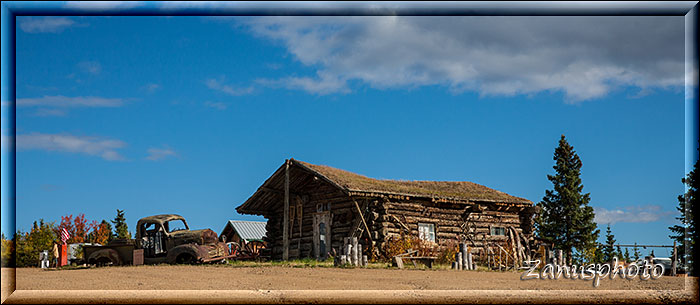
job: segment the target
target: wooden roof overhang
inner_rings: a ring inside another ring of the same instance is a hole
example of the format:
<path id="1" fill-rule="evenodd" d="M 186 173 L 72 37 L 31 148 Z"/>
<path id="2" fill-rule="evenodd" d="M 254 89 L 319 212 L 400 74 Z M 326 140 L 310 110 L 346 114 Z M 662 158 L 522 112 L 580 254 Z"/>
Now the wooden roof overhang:
<path id="1" fill-rule="evenodd" d="M 336 187 L 347 195 L 347 190 L 321 174 L 300 163 L 293 159 L 289 159 L 276 170 L 256 191 L 252 196 L 236 209 L 237 213 L 246 214 L 263 215 L 271 211 L 281 208 L 283 204 L 285 183 L 285 166 L 287 161 L 290 164 L 289 171 L 290 178 L 289 185 L 290 190 L 294 190 L 302 188 L 316 179 L 320 179 L 325 181 Z M 290 191 L 290 196 L 295 197 L 303 194 L 297 194 L 292 191 Z"/>
<path id="2" fill-rule="evenodd" d="M 312 167 L 316 166 L 292 159 L 288 159 L 268 178 L 249 199 L 236 209 L 238 213 L 247 214 L 263 215 L 279 208 L 283 205 L 285 178 L 285 167 L 289 161 L 290 190 L 299 189 L 318 179 L 322 180 L 332 185 L 345 194 L 351 197 L 375 197 L 403 200 L 409 200 L 413 198 L 419 198 L 437 203 L 459 204 L 476 208 L 500 211 L 525 211 L 532 214 L 538 209 L 528 200 L 512 196 L 505 198 L 492 199 L 475 196 L 454 197 L 436 194 L 413 194 L 380 190 L 364 190 L 343 186 Z M 301 195 L 290 191 L 291 196 Z"/>

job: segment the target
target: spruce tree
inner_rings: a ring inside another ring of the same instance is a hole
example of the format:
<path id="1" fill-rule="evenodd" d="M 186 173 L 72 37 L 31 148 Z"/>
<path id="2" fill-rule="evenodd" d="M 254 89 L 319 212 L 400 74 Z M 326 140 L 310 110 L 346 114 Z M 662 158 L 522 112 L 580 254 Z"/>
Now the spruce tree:
<path id="1" fill-rule="evenodd" d="M 554 244 L 555 247 L 564 251 L 570 263 L 575 249 L 578 253 L 593 253 L 592 249 L 596 248 L 596 241 L 600 233 L 594 221 L 594 209 L 588 205 L 590 198 L 590 193 L 582 193 L 583 187 L 580 176 L 582 163 L 574 149 L 567 141 L 563 134 L 554 153 L 555 166 L 554 164 L 555 175 L 547 175 L 548 180 L 552 182 L 553 190 L 546 190 L 544 198 L 537 205 L 539 209 L 539 213 L 535 220 L 535 226 L 538 237 Z"/>
<path id="2" fill-rule="evenodd" d="M 668 228 L 674 233 L 668 236 L 677 242 L 677 247 L 678 251 L 677 256 L 680 261 L 687 265 L 689 274 L 696 276 L 697 272 L 695 265 L 697 261 L 697 254 L 694 247 L 694 243 L 698 238 L 698 234 L 695 228 L 694 207 L 697 201 L 698 179 L 697 175 L 698 171 L 698 161 L 696 161 L 693 170 L 688 173 L 686 177 L 682 178 L 682 183 L 686 185 L 687 191 L 682 195 L 678 196 L 678 205 L 677 209 L 681 215 L 675 218 L 682 223 L 679 225 L 674 225 Z"/>
<path id="3" fill-rule="evenodd" d="M 611 262 L 613 258 L 616 254 L 615 249 L 615 245 L 616 241 L 614 235 L 612 234 L 610 225 L 608 223 L 606 231 L 606 242 L 603 248 L 603 261 L 606 262 Z"/>
<path id="4" fill-rule="evenodd" d="M 625 248 L 624 254 L 623 258 L 624 256 L 624 261 L 626 262 L 630 262 L 630 256 L 629 249 L 627 248 Z"/>
<path id="5" fill-rule="evenodd" d="M 633 258 L 635 262 L 639 260 L 641 255 L 638 248 L 637 243 L 634 244 L 633 253 Z"/>
<path id="6" fill-rule="evenodd" d="M 115 226 L 114 227 L 114 233 L 115 231 L 114 238 L 117 239 L 130 239 L 131 235 L 128 229 L 125 218 L 124 214 L 124 210 L 121 210 L 117 209 L 117 214 L 115 218 L 112 222 Z"/>

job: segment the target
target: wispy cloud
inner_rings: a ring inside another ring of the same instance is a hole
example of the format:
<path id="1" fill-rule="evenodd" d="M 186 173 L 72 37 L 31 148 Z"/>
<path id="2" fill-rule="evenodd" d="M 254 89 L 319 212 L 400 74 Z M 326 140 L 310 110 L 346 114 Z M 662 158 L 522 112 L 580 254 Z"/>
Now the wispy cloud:
<path id="1" fill-rule="evenodd" d="M 311 75 L 296 75 L 261 81 L 267 84 L 319 94 L 347 93 L 355 83 L 378 89 L 410 88 L 424 86 L 441 86 L 456 94 L 467 91 L 478 92 L 481 96 L 498 95 L 504 96 L 537 94 L 543 92 L 562 92 L 566 101 L 572 103 L 604 97 L 617 88 L 631 87 L 640 89 L 681 88 L 684 82 L 684 22 L 682 17 L 484 17 L 414 17 L 410 16 L 352 17 L 281 17 L 265 17 L 219 18 L 214 20 L 235 20 L 235 25 L 247 29 L 255 36 L 280 42 L 296 60 L 314 71 Z"/>
<path id="2" fill-rule="evenodd" d="M 39 117 L 65 116 L 68 113 L 63 109 L 56 109 L 44 108 L 40 108 L 35 111 L 33 115 Z"/>
<path id="3" fill-rule="evenodd" d="M 173 150 L 169 148 L 156 148 L 152 147 L 147 150 L 148 156 L 145 158 L 148 160 L 155 161 L 159 161 L 165 159 L 169 157 L 173 157 L 177 156 L 177 153 Z"/>
<path id="4" fill-rule="evenodd" d="M 21 107 L 39 106 L 60 108 L 75 107 L 119 107 L 123 105 L 124 100 L 119 98 L 109 98 L 90 96 L 69 97 L 58 95 L 54 96 L 45 96 L 37 98 L 21 98 L 16 100 L 16 106 Z"/>
<path id="5" fill-rule="evenodd" d="M 96 61 L 83 61 L 77 64 L 78 68 L 83 72 L 94 75 L 100 74 L 102 67 L 100 63 Z"/>
<path id="6" fill-rule="evenodd" d="M 347 93 L 351 92 L 350 88 L 347 85 L 347 81 L 329 73 L 323 71 L 319 71 L 316 77 L 287 77 L 279 79 L 257 79 L 255 82 L 260 85 L 267 87 L 278 88 L 282 88 L 294 90 L 301 90 L 316 94 L 323 95 L 335 93 Z"/>
<path id="7" fill-rule="evenodd" d="M 602 225 L 607 224 L 611 224 L 624 222 L 631 223 L 644 223 L 653 222 L 661 220 L 671 220 L 674 212 L 670 211 L 664 211 L 660 205 L 645 205 L 643 206 L 632 206 L 610 210 L 605 208 L 595 207 L 595 222 Z"/>
<path id="8" fill-rule="evenodd" d="M 54 134 L 30 133 L 28 134 L 21 134 L 16 136 L 16 146 L 17 150 L 34 150 L 53 151 L 83 154 L 93 156 L 98 156 L 105 160 L 112 161 L 117 161 L 125 159 L 117 150 L 125 147 L 127 144 L 123 141 L 98 137 L 84 136 L 76 136 L 68 134 Z"/>
<path id="9" fill-rule="evenodd" d="M 161 89 L 161 85 L 156 83 L 149 83 L 144 86 L 143 89 L 149 93 L 153 93 Z"/>
<path id="10" fill-rule="evenodd" d="M 204 103 L 207 107 L 214 108 L 218 110 L 223 110 L 227 109 L 228 105 L 226 103 L 220 102 L 214 102 L 208 101 Z"/>
<path id="11" fill-rule="evenodd" d="M 230 85 L 224 84 L 222 80 L 212 79 L 208 79 L 204 82 L 208 88 L 222 92 L 232 96 L 238 96 L 250 94 L 255 90 L 252 86 L 248 87 L 234 87 Z"/>
<path id="12" fill-rule="evenodd" d="M 65 17 L 28 17 L 20 16 L 18 18 L 19 26 L 21 30 L 27 33 L 58 33 L 63 31 L 67 28 L 76 25 L 76 22 L 69 18 Z"/>
<path id="13" fill-rule="evenodd" d="M 128 9 L 141 6 L 146 3 L 142 1 L 67 1 L 64 6 L 67 8 L 72 8 L 84 10 L 101 10 L 124 9 Z"/>

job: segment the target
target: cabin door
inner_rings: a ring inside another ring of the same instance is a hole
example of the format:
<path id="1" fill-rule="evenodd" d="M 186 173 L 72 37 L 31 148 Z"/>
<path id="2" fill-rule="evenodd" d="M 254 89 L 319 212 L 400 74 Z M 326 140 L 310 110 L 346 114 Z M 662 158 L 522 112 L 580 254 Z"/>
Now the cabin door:
<path id="1" fill-rule="evenodd" d="M 314 253 L 314 257 L 319 260 L 324 260 L 327 258 L 327 254 L 330 249 L 331 236 L 330 225 L 330 213 L 327 211 L 323 212 L 315 213 L 313 217 L 313 221 Z"/>

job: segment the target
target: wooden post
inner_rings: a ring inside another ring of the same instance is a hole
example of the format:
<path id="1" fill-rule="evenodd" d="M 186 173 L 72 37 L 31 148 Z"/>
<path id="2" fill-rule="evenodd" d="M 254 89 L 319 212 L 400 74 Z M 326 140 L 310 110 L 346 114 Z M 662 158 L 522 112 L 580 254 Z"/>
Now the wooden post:
<path id="1" fill-rule="evenodd" d="M 347 262 L 348 264 L 352 264 L 352 244 L 348 243 L 347 245 L 346 243 L 345 254 L 346 252 Z"/>
<path id="2" fill-rule="evenodd" d="M 457 264 L 458 270 L 463 270 L 463 255 L 461 251 L 457 253 Z"/>
<path id="3" fill-rule="evenodd" d="M 358 266 L 363 266 L 363 261 L 362 244 L 358 243 L 357 246 L 357 250 Z"/>
<path id="4" fill-rule="evenodd" d="M 473 270 L 472 262 L 473 256 L 472 258 L 472 254 L 470 251 L 467 255 L 468 259 L 467 258 L 468 269 L 466 270 Z"/>
<path id="5" fill-rule="evenodd" d="M 355 266 L 359 265 L 358 264 L 358 244 L 357 237 L 353 237 L 352 240 L 352 250 L 351 254 L 352 264 Z"/>
<path id="6" fill-rule="evenodd" d="M 284 195 L 283 228 L 283 260 L 289 260 L 289 211 L 290 207 L 289 202 L 289 192 L 290 194 L 289 185 L 290 180 L 289 175 L 289 160 L 285 160 L 285 174 Z"/>
<path id="7" fill-rule="evenodd" d="M 671 274 L 672 276 L 676 276 L 677 262 L 677 243 L 678 242 L 674 241 L 673 250 L 673 257 Z"/>
<path id="8" fill-rule="evenodd" d="M 560 265 L 565 265 L 563 259 L 563 250 L 557 250 L 557 263 Z M 613 267 L 615 266 L 610 265 Z"/>
<path id="9" fill-rule="evenodd" d="M 470 267 L 468 259 L 468 254 L 467 249 L 468 247 L 466 243 L 462 244 L 462 250 L 461 248 L 463 263 L 463 269 L 466 270 L 470 270 Z"/>

